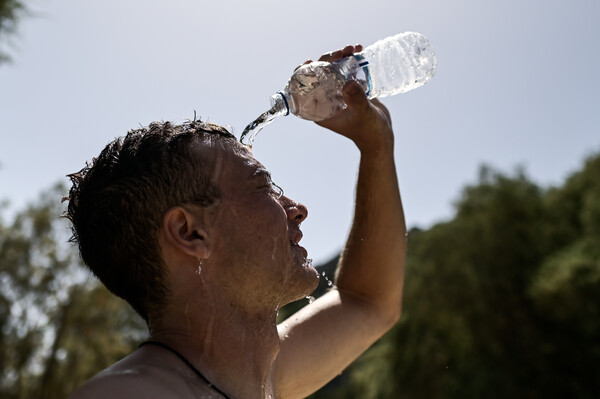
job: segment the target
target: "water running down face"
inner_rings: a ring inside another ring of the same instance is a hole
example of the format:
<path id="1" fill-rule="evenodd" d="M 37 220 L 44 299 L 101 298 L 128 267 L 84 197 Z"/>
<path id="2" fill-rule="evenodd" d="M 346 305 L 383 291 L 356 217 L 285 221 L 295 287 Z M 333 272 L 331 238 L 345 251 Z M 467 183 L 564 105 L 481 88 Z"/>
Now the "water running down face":
<path id="1" fill-rule="evenodd" d="M 265 306 L 276 302 L 281 305 L 306 296 L 313 291 L 318 283 L 319 276 L 307 258 L 308 253 L 299 243 L 302 237 L 300 225 L 307 217 L 307 210 L 305 206 L 286 197 L 278 186 L 274 184 L 267 169 L 253 157 L 247 147 L 237 143 L 230 143 L 225 146 L 214 146 L 210 149 L 214 167 L 213 180 L 221 190 L 221 197 L 212 224 L 215 230 L 215 259 L 227 266 L 223 271 L 225 289 L 230 288 L 236 295 L 245 295 L 244 301 L 260 292 L 261 299 L 257 301 L 256 306 Z"/>

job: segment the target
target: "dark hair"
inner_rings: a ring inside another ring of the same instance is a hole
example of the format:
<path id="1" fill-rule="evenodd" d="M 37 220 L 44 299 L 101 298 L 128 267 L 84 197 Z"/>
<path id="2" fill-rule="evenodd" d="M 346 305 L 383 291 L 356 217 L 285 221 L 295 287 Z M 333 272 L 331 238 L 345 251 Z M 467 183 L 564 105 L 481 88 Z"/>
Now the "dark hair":
<path id="1" fill-rule="evenodd" d="M 209 205 L 219 198 L 220 192 L 210 178 L 212 166 L 193 151 L 193 144 L 217 137 L 226 140 L 236 140 L 234 136 L 221 126 L 195 120 L 179 125 L 174 125 L 168 122 L 154 122 L 147 127 L 130 131 L 125 137 L 116 139 L 107 145 L 98 157 L 80 171 L 68 176 L 72 183 L 68 199 L 68 207 L 64 216 L 72 222 L 72 242 L 77 243 L 83 261 L 111 292 L 124 299 L 150 324 L 150 320 L 158 316 L 170 292 L 165 283 L 166 268 L 162 259 L 158 242 L 158 234 L 164 214 L 171 207 L 184 204 Z"/>

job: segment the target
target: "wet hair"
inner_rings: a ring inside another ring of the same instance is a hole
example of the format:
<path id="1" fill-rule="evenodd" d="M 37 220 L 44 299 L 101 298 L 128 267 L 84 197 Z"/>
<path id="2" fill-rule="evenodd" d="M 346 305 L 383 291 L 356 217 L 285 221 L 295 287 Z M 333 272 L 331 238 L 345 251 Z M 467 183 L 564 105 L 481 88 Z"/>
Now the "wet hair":
<path id="1" fill-rule="evenodd" d="M 219 188 L 210 180 L 212 165 L 193 151 L 194 144 L 219 140 L 238 140 L 226 129 L 218 125 L 194 120 L 180 125 L 164 122 L 154 122 L 148 126 L 130 131 L 124 138 L 118 138 L 108 144 L 101 153 L 81 170 L 68 176 L 72 183 L 67 199 L 68 206 L 64 216 L 72 222 L 72 234 L 71 241 L 77 244 L 83 261 L 111 292 L 127 301 L 148 323 L 160 315 L 170 292 L 165 282 L 166 268 L 161 256 L 158 239 L 159 232 L 165 212 L 174 206 L 188 204 L 208 206 L 214 203 L 220 196 Z"/>

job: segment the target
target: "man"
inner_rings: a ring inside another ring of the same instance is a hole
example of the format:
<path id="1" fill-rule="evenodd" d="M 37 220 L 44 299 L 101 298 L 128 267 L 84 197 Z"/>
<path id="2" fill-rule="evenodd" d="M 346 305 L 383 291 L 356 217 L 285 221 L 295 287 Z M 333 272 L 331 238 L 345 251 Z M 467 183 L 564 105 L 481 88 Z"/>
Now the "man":
<path id="1" fill-rule="evenodd" d="M 393 155 L 393 134 L 388 111 L 377 100 L 369 102 L 358 84 L 351 82 L 342 91 L 348 107 L 320 125 L 352 139 L 361 153 L 353 226 L 336 273 L 334 288 L 277 327 L 276 317 L 279 307 L 310 294 L 318 284 L 318 274 L 307 259 L 307 251 L 298 244 L 301 238 L 300 223 L 307 218 L 307 207 L 285 197 L 250 151 L 219 126 L 194 121 L 180 126 L 160 122 L 129 133 L 125 139 L 113 141 L 91 165 L 74 176 L 68 211 L 83 259 L 108 288 L 125 299 L 149 322 L 150 341 L 79 388 L 71 398 L 302 398 L 317 390 L 338 374 L 394 324 L 400 316 L 406 247 L 406 232 Z M 361 50 L 361 46 L 349 46 L 320 58 L 331 62 Z"/>

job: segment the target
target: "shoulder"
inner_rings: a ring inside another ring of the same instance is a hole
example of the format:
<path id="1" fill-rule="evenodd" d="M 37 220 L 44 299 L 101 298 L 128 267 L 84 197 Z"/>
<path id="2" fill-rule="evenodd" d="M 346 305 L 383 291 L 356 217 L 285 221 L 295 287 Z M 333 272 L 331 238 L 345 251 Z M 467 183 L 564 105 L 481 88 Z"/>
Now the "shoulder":
<path id="1" fill-rule="evenodd" d="M 217 397 L 212 389 L 203 381 L 198 381 L 198 377 L 176 358 L 159 356 L 151 350 L 141 348 L 95 376 L 71 394 L 68 399 L 128 399 L 133 398 L 156 399 L 184 399 L 202 397 L 210 398 Z"/>
<path id="2" fill-rule="evenodd" d="M 185 399 L 194 397 L 194 394 L 198 389 L 179 368 L 179 364 L 168 358 L 157 357 L 151 352 L 143 350 L 137 350 L 123 359 L 97 374 L 70 395 L 68 399 L 84 399 L 109 398 L 113 399 L 130 398 L 158 399 L 169 398 Z"/>
<path id="3" fill-rule="evenodd" d="M 170 380 L 167 376 L 160 376 L 161 373 L 146 367 L 140 367 L 128 370 L 112 369 L 107 369 L 95 376 L 70 395 L 68 399 L 84 399 L 109 398 L 118 399 L 122 398 L 143 397 L 147 399 L 162 398 L 168 397 L 171 398 L 188 397 L 179 395 L 174 390 L 175 385 Z"/>

